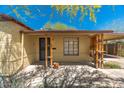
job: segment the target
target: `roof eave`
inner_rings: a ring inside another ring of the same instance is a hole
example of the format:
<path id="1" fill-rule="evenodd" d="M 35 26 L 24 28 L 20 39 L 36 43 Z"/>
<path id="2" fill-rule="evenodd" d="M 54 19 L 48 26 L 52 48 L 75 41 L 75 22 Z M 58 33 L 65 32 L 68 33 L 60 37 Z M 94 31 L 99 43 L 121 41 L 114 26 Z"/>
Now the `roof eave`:
<path id="1" fill-rule="evenodd" d="M 36 30 L 38 31 L 34 30 L 24 30 L 20 32 L 27 33 L 113 33 L 113 31 L 111 30 L 98 30 L 100 31 L 96 30 L 50 30 L 52 31 L 48 30 L 50 31 L 46 30 Z"/>

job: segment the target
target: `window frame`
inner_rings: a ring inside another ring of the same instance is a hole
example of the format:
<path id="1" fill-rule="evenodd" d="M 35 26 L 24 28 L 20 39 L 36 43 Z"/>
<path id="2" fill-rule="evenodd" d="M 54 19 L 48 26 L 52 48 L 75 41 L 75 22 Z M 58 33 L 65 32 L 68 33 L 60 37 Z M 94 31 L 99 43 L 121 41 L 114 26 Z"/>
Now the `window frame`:
<path id="1" fill-rule="evenodd" d="M 63 40 L 63 55 L 66 56 L 79 56 L 79 37 L 64 37 Z M 77 39 L 76 43 L 77 42 L 76 46 L 78 47 L 76 48 L 78 53 L 76 55 L 74 52 L 75 48 L 74 47 L 74 42 L 76 41 L 73 41 L 73 52 L 72 50 L 73 54 L 69 54 L 69 41 L 68 39 L 68 50 L 67 48 L 68 52 L 66 55 L 65 52 L 65 42 L 67 42 L 67 41 L 64 40 L 67 38 L 73 38 L 71 39 L 76 38 Z"/>

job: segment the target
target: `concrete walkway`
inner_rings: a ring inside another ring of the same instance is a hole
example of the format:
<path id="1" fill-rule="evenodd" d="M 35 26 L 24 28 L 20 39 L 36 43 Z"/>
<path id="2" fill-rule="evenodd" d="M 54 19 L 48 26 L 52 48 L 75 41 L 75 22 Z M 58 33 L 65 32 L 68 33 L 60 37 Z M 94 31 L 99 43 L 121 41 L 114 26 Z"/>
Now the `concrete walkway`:
<path id="1" fill-rule="evenodd" d="M 120 65 L 121 68 L 124 69 L 124 57 L 115 56 L 111 55 L 106 55 L 108 56 L 104 57 L 104 61 L 107 62 L 114 62 Z"/>
<path id="2" fill-rule="evenodd" d="M 116 78 L 123 78 L 124 80 L 124 57 L 115 56 L 111 55 L 106 55 L 106 57 L 104 57 L 104 61 L 107 62 L 114 62 L 120 65 L 121 67 L 121 69 L 98 69 L 101 71 L 111 77 Z"/>
<path id="3" fill-rule="evenodd" d="M 118 88 L 116 87 L 120 88 L 124 88 L 124 69 L 99 69 L 97 70 L 101 71 L 109 77 L 113 79 L 111 82 L 112 86 Z"/>
<path id="4" fill-rule="evenodd" d="M 111 77 L 116 79 L 119 78 L 123 78 L 124 80 L 124 69 L 99 69 L 97 70 L 101 71 L 107 75 Z"/>

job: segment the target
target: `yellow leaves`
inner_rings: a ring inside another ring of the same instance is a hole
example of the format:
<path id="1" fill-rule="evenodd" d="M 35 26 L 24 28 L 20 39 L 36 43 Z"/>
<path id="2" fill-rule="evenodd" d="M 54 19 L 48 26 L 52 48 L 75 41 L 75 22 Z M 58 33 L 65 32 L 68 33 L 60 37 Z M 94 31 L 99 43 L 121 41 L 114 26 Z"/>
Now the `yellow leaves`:
<path id="1" fill-rule="evenodd" d="M 94 21 L 96 24 L 96 19 L 95 15 L 93 11 L 91 11 L 90 14 L 90 20 Z"/>
<path id="2" fill-rule="evenodd" d="M 71 8 L 69 6 L 57 5 L 53 5 L 55 6 L 50 6 L 55 9 L 62 15 L 65 10 L 66 10 L 70 11 L 67 9 Z"/>
<path id="3" fill-rule="evenodd" d="M 82 22 L 84 18 L 88 16 L 90 20 L 96 22 L 96 13 L 100 11 L 100 7 L 101 8 L 103 7 L 100 5 L 53 5 L 51 6 L 52 10 L 56 10 L 56 12 L 58 12 L 61 16 L 65 13 L 70 16 L 70 20 L 71 19 L 77 16 L 78 12 L 80 14 L 79 19 L 81 19 Z M 19 13 L 19 11 L 23 11 L 24 14 L 32 18 L 33 18 L 32 11 L 34 11 L 27 6 L 10 6 L 12 10 L 12 11 L 17 17 L 22 18 L 22 14 Z M 55 12 L 53 11 L 50 16 L 51 18 Z M 39 14 L 37 15 L 40 15 L 40 8 L 38 11 Z M 37 11 L 36 9 L 35 11 Z M 23 19 L 24 21 L 24 18 Z"/>
<path id="4" fill-rule="evenodd" d="M 93 7 L 90 6 L 89 8 L 90 14 L 90 20 L 96 22 L 95 11 L 93 8 Z"/>
<path id="5" fill-rule="evenodd" d="M 16 8 L 12 10 L 16 15 L 18 17 L 20 17 L 20 14 L 18 13 Z"/>
<path id="6" fill-rule="evenodd" d="M 96 5 L 92 6 L 88 5 L 59 5 L 55 6 L 51 6 L 53 7 L 57 10 L 56 11 L 60 13 L 61 14 L 65 13 L 63 12 L 66 11 L 68 15 L 70 15 L 71 18 L 73 18 L 78 15 L 76 14 L 80 11 L 81 16 L 80 17 L 79 19 L 82 20 L 87 16 L 89 16 L 89 19 L 92 21 L 96 22 L 96 15 L 95 14 L 100 11 L 99 9 L 103 6 L 99 5 Z"/>
<path id="7" fill-rule="evenodd" d="M 73 29 L 74 30 L 76 28 L 72 27 L 71 27 L 65 24 L 58 22 L 53 24 L 49 22 L 48 22 L 44 25 L 43 29 L 48 30 L 62 30 Z"/>
<path id="8" fill-rule="evenodd" d="M 92 7 L 97 8 L 101 8 L 103 6 L 99 5 L 95 5 Z"/>

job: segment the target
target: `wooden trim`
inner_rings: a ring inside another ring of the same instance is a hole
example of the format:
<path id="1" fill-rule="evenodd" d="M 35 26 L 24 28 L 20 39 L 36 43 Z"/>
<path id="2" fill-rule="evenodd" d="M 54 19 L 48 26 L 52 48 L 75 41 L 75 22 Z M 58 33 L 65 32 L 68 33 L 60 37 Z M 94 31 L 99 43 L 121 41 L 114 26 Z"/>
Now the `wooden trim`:
<path id="1" fill-rule="evenodd" d="M 105 44 L 106 54 L 108 54 L 108 44 L 107 46 L 108 42 L 106 39 Z"/>
<path id="2" fill-rule="evenodd" d="M 120 52 L 121 48 L 121 46 L 118 42 L 117 44 L 117 56 L 121 56 L 120 53 L 121 55 L 121 50 Z M 118 52 L 119 52 L 119 53 L 118 54 Z"/>
<path id="3" fill-rule="evenodd" d="M 113 55 L 117 54 L 116 53 L 116 43 L 114 43 L 113 46 Z"/>
<path id="4" fill-rule="evenodd" d="M 102 52 L 101 57 L 101 68 L 105 67 L 104 66 L 103 61 L 104 63 L 104 52 Z M 101 36 L 101 47 L 102 45 L 101 50 L 104 51 L 104 43 L 103 45 L 104 38 L 102 33 Z"/>
<path id="5" fill-rule="evenodd" d="M 53 64 L 53 36 L 54 38 L 53 34 L 53 32 L 50 36 L 50 61 L 51 67 Z"/>
<path id="6" fill-rule="evenodd" d="M 119 36 L 121 37 L 117 37 L 109 39 L 104 39 L 104 41 L 109 40 L 113 40 L 124 39 L 124 36 Z M 123 33 L 123 35 L 124 35 L 124 34 Z"/>
<path id="7" fill-rule="evenodd" d="M 41 61 L 41 57 L 40 59 L 41 55 L 41 38 L 39 38 L 39 61 Z"/>
<path id="8" fill-rule="evenodd" d="M 103 68 L 103 64 L 104 54 L 104 49 L 103 38 L 103 34 L 98 34 L 96 35 L 95 44 L 95 58 L 96 68 Z"/>
<path id="9" fill-rule="evenodd" d="M 101 65 L 101 51 L 102 53 L 101 48 L 101 34 L 99 34 L 98 37 L 98 61 L 99 59 L 98 64 L 99 69 Z"/>
<path id="10" fill-rule="evenodd" d="M 29 30 L 23 30 L 20 32 L 29 33 L 33 33 L 31 34 L 36 33 L 91 33 L 98 34 L 102 33 L 100 34 L 105 33 L 113 33 L 113 31 L 111 30 L 99 30 L 101 31 L 93 30 L 95 31 L 89 30 L 49 30 L 51 31 L 43 30 L 39 30 L 35 31 Z"/>
<path id="11" fill-rule="evenodd" d="M 96 46 L 95 51 L 96 52 L 95 56 L 96 68 L 98 68 L 98 35 L 96 35 L 96 44 L 95 48 Z"/>
<path id="12" fill-rule="evenodd" d="M 48 45 L 47 42 L 48 44 L 47 38 L 47 34 L 45 37 L 45 67 L 48 67 L 48 52 L 47 54 L 48 50 L 46 49 L 48 49 Z"/>

